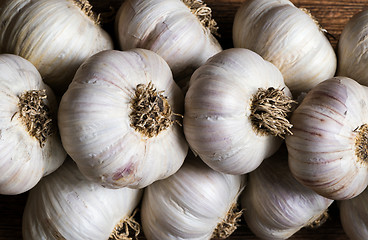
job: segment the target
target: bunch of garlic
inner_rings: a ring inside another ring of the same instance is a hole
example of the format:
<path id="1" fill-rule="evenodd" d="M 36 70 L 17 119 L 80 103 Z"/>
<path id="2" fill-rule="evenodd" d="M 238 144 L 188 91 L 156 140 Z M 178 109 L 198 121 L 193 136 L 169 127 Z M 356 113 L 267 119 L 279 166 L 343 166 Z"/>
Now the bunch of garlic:
<path id="1" fill-rule="evenodd" d="M 134 48 L 143 48 L 151 50 L 163 57 L 173 71 L 174 79 L 178 82 L 181 87 L 185 88 L 188 80 L 193 71 L 204 63 L 208 58 L 222 50 L 221 46 L 213 35 L 217 28 L 216 23 L 211 16 L 211 9 L 201 1 L 197 0 L 128 0 L 123 3 L 118 12 L 116 18 L 116 30 L 121 49 L 126 50 Z"/>
<path id="2" fill-rule="evenodd" d="M 126 187 L 143 188 L 155 181 L 169 176 L 177 171 L 182 164 L 187 153 L 188 148 L 180 123 L 184 97 L 181 90 L 174 81 L 169 66 L 160 56 L 149 50 L 136 49 L 129 51 L 108 50 L 96 54 L 88 59 L 78 70 L 72 82 L 61 100 L 58 113 L 60 134 L 64 148 L 77 164 L 83 174 L 88 178 L 107 187 L 114 188 Z"/>
<path id="3" fill-rule="evenodd" d="M 288 166 L 288 154 L 284 144 L 277 153 L 263 161 L 261 165 L 254 171 L 249 174 L 248 179 L 248 185 L 240 197 L 241 203 L 241 207 L 245 209 L 244 215 L 247 225 L 256 236 L 262 239 L 286 239 L 290 237 L 302 228 L 309 226 L 320 226 L 327 218 L 327 209 L 332 204 L 333 200 L 321 196 L 298 182 L 292 175 Z"/>
<path id="4" fill-rule="evenodd" d="M 291 126 L 287 118 L 289 113 L 292 109 L 293 103 L 290 91 L 285 85 L 280 71 L 272 64 L 250 50 L 240 48 L 226 49 L 212 57 L 203 65 L 195 71 L 190 80 L 189 87 L 185 97 L 185 112 L 183 124 L 185 136 L 192 150 L 198 154 L 205 163 L 215 170 L 231 174 L 244 174 L 252 171 L 257 168 L 264 159 L 272 155 L 279 147 L 285 134 L 289 134 Z"/>
<path id="5" fill-rule="evenodd" d="M 168 178 L 156 182 L 148 186 L 145 190 L 143 197 L 141 214 L 143 231 L 148 240 L 177 239 L 198 239 L 208 240 L 214 237 L 226 238 L 231 235 L 236 228 L 241 212 L 237 211 L 237 201 L 238 197 L 245 187 L 245 176 L 224 174 L 213 170 L 207 166 L 199 159 L 192 154 L 188 154 L 185 162 L 178 172 Z"/>
<path id="6" fill-rule="evenodd" d="M 296 97 L 302 92 L 306 92 L 323 80 L 334 76 L 336 69 L 336 55 L 330 43 L 319 25 L 307 10 L 298 9 L 288 0 L 250 0 L 243 3 L 236 13 L 233 26 L 233 41 L 235 47 L 243 47 L 254 51 L 278 67 L 283 75 L 286 84 Z"/>
<path id="7" fill-rule="evenodd" d="M 0 23 L 0 53 L 12 53 L 23 57 L 33 63 L 39 71 L 44 80 L 58 95 L 62 95 L 68 86 L 80 64 L 88 57 L 100 51 L 113 48 L 112 38 L 98 25 L 97 19 L 94 15 L 91 9 L 92 7 L 87 0 L 12 0 L 2 0 L 0 3 Z"/>
<path id="8" fill-rule="evenodd" d="M 0 54 L 0 153 L 1 164 L 0 167 L 0 194 L 19 194 L 27 191 L 36 185 L 39 180 L 44 176 L 56 170 L 64 161 L 66 154 L 62 146 L 57 129 L 56 116 L 58 106 L 53 92 L 43 81 L 37 69 L 27 60 L 19 56 L 11 54 Z"/>
<path id="9" fill-rule="evenodd" d="M 139 230 L 137 223 L 130 216 L 133 211 L 138 204 L 141 198 L 142 191 L 127 188 L 117 189 L 108 189 L 101 186 L 88 180 L 81 174 L 73 161 L 69 157 L 58 170 L 41 180 L 37 186 L 30 191 L 24 211 L 22 230 L 24 240 L 57 239 L 80 240 L 88 240 L 109 239 L 127 239 L 128 232 L 125 232 L 125 225 L 137 226 L 136 230 Z"/>
<path id="10" fill-rule="evenodd" d="M 293 125 L 292 131 L 293 135 L 286 136 L 286 142 L 289 154 L 289 165 L 292 173 L 300 182 L 326 197 L 337 200 L 350 199 L 360 194 L 368 185 L 368 117 L 368 88 L 349 78 L 343 77 L 335 77 L 324 81 L 316 86 L 307 94 L 302 102 L 292 114 L 290 121 Z"/>

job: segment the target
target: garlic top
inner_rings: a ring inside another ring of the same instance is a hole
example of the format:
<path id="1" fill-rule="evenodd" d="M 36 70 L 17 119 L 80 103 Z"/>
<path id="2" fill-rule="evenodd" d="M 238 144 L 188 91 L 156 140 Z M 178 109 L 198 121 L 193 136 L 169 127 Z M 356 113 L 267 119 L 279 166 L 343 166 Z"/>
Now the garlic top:
<path id="1" fill-rule="evenodd" d="M 0 157 L 1 161 L 0 172 L 0 194 L 17 194 L 22 193 L 32 188 L 41 178 L 57 169 L 64 161 L 66 154 L 61 144 L 60 138 L 57 129 L 56 117 L 57 107 L 57 101 L 52 91 L 47 85 L 43 83 L 40 75 L 36 68 L 27 60 L 19 56 L 11 54 L 0 54 L 0 114 Z"/>
<path id="2" fill-rule="evenodd" d="M 271 63 L 262 59 L 259 55 L 249 50 L 241 48 L 234 48 L 225 50 L 217 54 L 195 71 L 191 78 L 188 90 L 185 97 L 185 112 L 183 124 L 185 136 L 190 146 L 201 158 L 205 162 L 215 170 L 231 174 L 243 174 L 254 170 L 267 157 L 273 154 L 279 147 L 282 141 L 280 137 L 288 133 L 291 126 L 287 120 L 287 116 L 292 106 L 291 93 L 285 85 L 280 71 Z"/>
<path id="3" fill-rule="evenodd" d="M 182 164 L 187 153 L 188 148 L 180 122 L 183 109 L 183 94 L 172 78 L 172 74 L 166 62 L 158 55 L 152 51 L 141 49 L 135 49 L 130 51 L 109 50 L 98 53 L 90 58 L 80 67 L 67 91 L 62 97 L 59 110 L 59 126 L 63 145 L 67 152 L 77 163 L 82 173 L 89 178 L 106 186 L 114 188 L 125 187 L 142 188 L 159 179 L 165 178 L 177 171 Z"/>
<path id="4" fill-rule="evenodd" d="M 82 240 L 94 240 L 107 239 L 115 233 L 117 228 L 124 227 L 124 222 L 129 221 L 130 215 L 138 204 L 141 198 L 142 191 L 127 188 L 117 189 L 108 189 L 101 186 L 86 179 L 79 171 L 77 167 L 69 157 L 62 166 L 52 174 L 42 179 L 36 187 L 30 191 L 24 211 L 22 229 L 24 240 L 51 240 L 55 239 Z"/>
<path id="5" fill-rule="evenodd" d="M 338 69 L 337 74 L 341 76 L 345 76 L 351 78 L 355 80 L 361 84 L 368 86 L 368 72 L 366 71 L 366 67 L 368 63 L 368 56 L 366 50 L 368 46 L 367 36 L 368 32 L 368 9 L 357 14 L 351 18 L 345 26 L 340 36 L 338 46 Z"/>
<path id="6" fill-rule="evenodd" d="M 339 200 L 353 198 L 362 192 L 368 186 L 368 107 L 368 88 L 361 85 L 352 79 L 344 77 L 334 77 L 319 84 L 310 91 L 292 114 L 290 121 L 293 125 L 292 131 L 293 135 L 286 136 L 286 142 L 289 153 L 289 163 L 291 171 L 298 181 L 324 196 L 332 199 Z"/>
<path id="7" fill-rule="evenodd" d="M 353 199 L 345 200 L 339 202 L 340 216 L 341 224 L 344 230 L 348 237 L 352 240 L 368 239 L 368 188 L 363 191 L 363 192 Z"/>
<path id="8" fill-rule="evenodd" d="M 44 80 L 58 95 L 62 95 L 71 81 L 78 67 L 86 58 L 102 50 L 113 48 L 112 40 L 108 34 L 100 27 L 92 17 L 91 7 L 87 0 L 39 0 L 35 1 L 27 0 L 2 0 L 0 4 L 0 46 L 0 52 L 5 53 L 11 53 L 22 56 L 34 64 L 41 74 Z"/>
<path id="9" fill-rule="evenodd" d="M 323 224 L 327 217 L 327 209 L 332 204 L 333 200 L 321 196 L 298 182 L 292 175 L 288 166 L 288 156 L 284 144 L 277 153 L 263 161 L 259 167 L 248 175 L 248 184 L 241 196 L 241 207 L 245 209 L 244 215 L 247 225 L 256 236 L 262 239 L 287 239 L 304 227 Z"/>
<path id="10" fill-rule="evenodd" d="M 191 75 L 193 71 L 205 62 L 208 58 L 222 50 L 221 46 L 211 32 L 215 27 L 214 21 L 210 19 L 212 10 L 201 1 L 195 0 L 128 0 L 123 3 L 116 16 L 116 29 L 121 49 L 126 50 L 134 48 L 143 48 L 151 50 L 163 57 L 170 67 L 173 73 L 175 80 L 179 82 L 181 79 Z"/>
<path id="11" fill-rule="evenodd" d="M 299 95 L 302 91 L 306 92 L 323 80 L 334 76 L 336 69 L 336 55 L 330 43 L 319 26 L 309 13 L 297 8 L 289 0 L 250 0 L 244 2 L 237 11 L 234 19 L 233 32 L 233 41 L 235 47 L 243 47 L 254 51 L 260 55 L 265 59 L 273 63 L 282 73 L 286 84 L 295 96 Z"/>
<path id="12" fill-rule="evenodd" d="M 145 236 L 148 240 L 185 239 L 200 239 L 204 240 L 213 237 L 227 238 L 236 229 L 238 218 L 242 214 L 236 211 L 237 200 L 239 195 L 244 189 L 246 180 L 244 175 L 230 175 L 221 173 L 213 170 L 207 166 L 199 159 L 195 158 L 193 154 L 189 154 L 180 170 L 168 178 L 156 182 L 148 186 L 145 190 L 143 197 L 141 214 L 143 231 Z"/>

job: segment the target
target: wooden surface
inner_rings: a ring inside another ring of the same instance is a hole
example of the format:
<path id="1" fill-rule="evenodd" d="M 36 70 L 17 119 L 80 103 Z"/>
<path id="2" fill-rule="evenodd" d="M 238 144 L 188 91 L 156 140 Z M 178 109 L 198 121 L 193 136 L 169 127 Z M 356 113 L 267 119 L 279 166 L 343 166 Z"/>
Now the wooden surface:
<path id="1" fill-rule="evenodd" d="M 338 1 L 328 0 L 319 1 L 315 0 L 294 0 L 293 3 L 299 7 L 304 7 L 310 10 L 323 27 L 333 36 L 329 38 L 335 48 L 342 29 L 348 20 L 355 14 L 368 6 L 368 0 L 362 0 L 352 1 L 342 0 Z M 27 193 L 16 196 L 6 196 L 0 195 L 0 240 L 17 240 L 22 239 L 21 232 L 21 219 L 24 207 L 26 201 Z M 219 40 L 222 45 L 225 49 L 233 46 L 231 36 L 233 18 L 237 9 L 244 0 L 207 0 L 206 3 L 213 9 L 213 16 L 218 23 L 219 28 L 219 32 L 222 36 Z M 317 229 L 303 229 L 294 235 L 291 239 L 300 239 L 343 240 L 348 239 L 344 233 L 340 224 L 338 209 L 335 202 L 330 209 L 330 217 L 324 225 Z M 105 12 L 105 16 L 108 16 L 108 12 L 113 13 L 123 0 L 113 0 L 109 1 L 95 0 L 89 1 L 95 5 L 98 10 Z M 243 220 L 238 230 L 228 239 L 236 240 L 257 239 L 247 228 Z M 113 28 L 111 20 L 104 24 L 103 27 L 113 34 Z M 141 234 L 139 239 L 145 239 Z"/>

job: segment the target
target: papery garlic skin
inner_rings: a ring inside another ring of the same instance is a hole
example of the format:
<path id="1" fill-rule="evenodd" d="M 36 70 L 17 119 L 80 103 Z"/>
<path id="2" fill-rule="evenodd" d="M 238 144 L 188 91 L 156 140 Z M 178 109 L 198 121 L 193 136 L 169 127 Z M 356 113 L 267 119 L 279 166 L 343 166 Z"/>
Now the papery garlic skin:
<path id="1" fill-rule="evenodd" d="M 368 109 L 367 107 L 368 91 L 367 87 L 361 85 L 352 79 L 344 77 L 334 77 L 319 84 L 315 87 L 307 94 L 302 102 L 292 114 L 291 119 L 293 135 L 287 136 L 286 141 L 289 153 L 289 163 L 291 171 L 298 181 L 314 190 L 318 193 L 326 197 L 336 200 L 350 199 L 358 195 L 367 187 L 368 183 L 367 159 L 361 159 L 356 155 L 357 148 L 356 143 L 360 127 L 368 122 Z M 366 151 L 365 146 L 362 150 Z"/>
<path id="2" fill-rule="evenodd" d="M 340 216 L 341 224 L 344 230 L 348 237 L 352 240 L 359 240 L 368 238 L 368 189 L 365 189 L 363 192 L 353 199 L 345 200 L 339 202 Z"/>
<path id="3" fill-rule="evenodd" d="M 0 54 L 0 70 L 1 74 L 0 79 L 0 144 L 0 194 L 7 194 L 11 195 L 23 193 L 34 187 L 42 177 L 56 170 L 64 161 L 66 154 L 62 146 L 61 141 L 56 129 L 56 118 L 51 119 L 55 128 L 51 133 L 51 135 L 46 137 L 45 142 L 41 145 L 39 140 L 30 134 L 27 129 L 25 120 L 21 116 L 19 104 L 21 95 L 28 91 L 39 90 L 45 90 L 46 97 L 43 101 L 50 111 L 50 114 L 56 117 L 58 105 L 53 92 L 43 81 L 38 71 L 30 62 L 19 56 L 8 54 Z"/>
<path id="4" fill-rule="evenodd" d="M 265 59 L 273 63 L 282 73 L 286 84 L 296 97 L 301 92 L 306 92 L 323 80 L 334 76 L 337 64 L 336 55 L 330 43 L 314 20 L 308 14 L 297 8 L 289 0 L 250 0 L 243 3 L 236 13 L 233 26 L 233 41 L 235 47 L 243 47 L 254 51 L 260 55 Z"/>
<path id="5" fill-rule="evenodd" d="M 116 30 L 121 49 L 126 50 L 134 48 L 143 48 L 151 50 L 163 57 L 170 67 L 176 81 L 191 75 L 193 71 L 205 62 L 208 58 L 221 51 L 222 49 L 215 37 L 211 34 L 210 30 L 204 27 L 197 18 L 183 2 L 182 0 L 128 0 L 123 3 L 118 12 L 116 18 Z"/>
<path id="6" fill-rule="evenodd" d="M 196 152 L 206 164 L 218 171 L 231 174 L 243 174 L 253 171 L 266 158 L 273 154 L 280 146 L 282 139 L 275 136 L 262 134 L 257 132 L 250 119 L 253 94 L 256 94 L 259 88 L 269 88 L 282 89 L 285 95 L 291 97 L 291 93 L 285 85 L 283 78 L 279 70 L 269 62 L 264 60 L 257 54 L 249 50 L 240 48 L 225 50 L 216 55 L 195 71 L 191 78 L 188 90 L 185 99 L 185 112 L 183 124 L 185 136 L 192 150 Z"/>
<path id="7" fill-rule="evenodd" d="M 168 178 L 156 182 L 150 185 L 146 188 L 143 196 L 141 214 L 142 226 L 145 237 L 149 240 L 192 239 L 211 239 L 213 233 L 216 227 L 225 217 L 233 205 L 237 203 L 238 196 L 244 189 L 246 180 L 244 175 L 231 175 L 225 174 L 215 171 L 207 166 L 199 159 L 194 157 L 193 154 L 189 154 L 180 170 Z"/>
<path id="8" fill-rule="evenodd" d="M 81 240 L 91 240 L 108 239 L 115 227 L 121 221 L 128 218 L 141 199 L 142 191 L 128 188 L 116 189 L 108 189 L 101 186 L 86 179 L 79 171 L 75 163 L 70 158 L 65 161 L 65 164 L 52 174 L 42 179 L 36 187 L 30 191 L 24 211 L 22 230 L 24 240 L 50 240 L 54 239 Z"/>
<path id="9" fill-rule="evenodd" d="M 244 216 L 247 225 L 254 234 L 261 239 L 286 239 L 290 237 L 302 228 L 312 224 L 322 216 L 327 211 L 328 207 L 332 204 L 333 200 L 320 196 L 312 190 L 299 183 L 292 175 L 288 166 L 286 146 L 282 146 L 278 152 L 269 158 L 265 159 L 259 167 L 248 175 L 248 185 L 240 197 L 241 207 L 245 209 Z"/>
<path id="10" fill-rule="evenodd" d="M 362 84 L 366 86 L 368 85 L 368 74 L 366 70 L 366 67 L 368 63 L 368 56 L 366 50 L 368 46 L 367 36 L 368 16 L 368 11 L 367 10 L 360 12 L 351 18 L 344 27 L 339 39 L 338 46 L 338 67 L 337 74 L 341 76 L 345 76 L 353 79 Z"/>
<path id="11" fill-rule="evenodd" d="M 154 137 L 147 137 L 133 127 L 129 116 L 133 110 L 131 102 L 138 84 L 143 84 L 147 85 L 151 82 L 157 90 L 163 92 L 174 113 L 179 114 L 183 111 L 184 98 L 180 89 L 175 83 L 167 63 L 159 56 L 152 51 L 141 49 L 136 49 L 129 51 L 108 50 L 99 53 L 90 58 L 80 67 L 67 91 L 62 97 L 59 109 L 59 127 L 63 145 L 67 152 L 78 165 L 82 173 L 90 179 L 100 183 L 107 187 L 116 188 L 125 187 L 142 188 L 159 179 L 165 178 L 177 171 L 182 164 L 187 153 L 188 148 L 181 125 L 175 123 Z"/>
<path id="12" fill-rule="evenodd" d="M 100 27 L 96 24 L 94 20 L 87 16 L 73 0 L 2 0 L 0 4 L 0 47 L 0 53 L 11 53 L 22 56 L 34 64 L 39 71 L 44 80 L 58 95 L 62 95 L 71 81 L 79 65 L 88 57 L 100 51 L 113 48 L 112 38 Z"/>

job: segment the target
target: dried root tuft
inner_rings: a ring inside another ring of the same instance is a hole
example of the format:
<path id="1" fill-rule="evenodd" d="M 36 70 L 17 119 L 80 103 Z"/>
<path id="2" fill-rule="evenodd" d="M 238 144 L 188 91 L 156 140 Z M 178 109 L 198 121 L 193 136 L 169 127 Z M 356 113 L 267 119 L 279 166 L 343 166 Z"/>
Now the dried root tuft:
<path id="1" fill-rule="evenodd" d="M 44 102 L 47 97 L 46 90 L 31 90 L 24 93 L 19 97 L 19 101 L 18 105 L 19 109 L 19 112 L 14 113 L 13 117 L 18 113 L 23 122 L 26 126 L 27 130 L 31 136 L 36 138 L 39 142 L 40 146 L 43 147 L 48 137 L 52 134 L 54 129 L 51 115 L 50 111 L 48 107 Z"/>
<path id="2" fill-rule="evenodd" d="M 329 217 L 328 210 L 325 210 L 318 218 L 310 222 L 307 226 L 307 227 L 312 228 L 317 228 L 321 226 L 327 221 Z"/>
<path id="3" fill-rule="evenodd" d="M 355 140 L 355 153 L 359 161 L 362 163 L 368 164 L 368 124 L 364 124 L 362 125 L 353 131 L 357 133 Z"/>
<path id="4" fill-rule="evenodd" d="M 215 230 L 212 235 L 212 238 L 218 238 L 225 239 L 229 237 L 237 228 L 239 226 L 240 218 L 243 214 L 243 210 L 237 211 L 238 207 L 237 203 L 234 203 L 229 210 L 226 216 L 217 226 Z"/>
<path id="5" fill-rule="evenodd" d="M 84 13 L 93 21 L 94 21 L 96 25 L 99 25 L 100 23 L 100 16 L 99 14 L 97 15 L 94 13 L 92 9 L 93 7 L 89 2 L 88 0 L 72 0 L 74 4 L 78 6 L 81 10 Z"/>
<path id="6" fill-rule="evenodd" d="M 129 240 L 138 239 L 138 236 L 141 228 L 139 223 L 133 219 L 137 211 L 137 208 L 132 214 L 131 216 L 125 219 L 122 219 L 115 227 L 108 240 Z M 134 231 L 133 232 L 134 237 L 131 237 L 132 233 L 130 232 Z"/>
<path id="7" fill-rule="evenodd" d="M 199 20 L 204 27 L 209 30 L 212 34 L 216 36 L 220 36 L 217 31 L 218 31 L 218 27 L 216 22 L 212 17 L 212 12 L 211 8 L 206 5 L 203 1 L 199 0 L 183 0 L 184 3 Z"/>
<path id="8" fill-rule="evenodd" d="M 282 90 L 271 87 L 267 89 L 259 89 L 252 99 L 251 109 L 251 113 L 250 118 L 254 127 L 258 133 L 263 134 L 269 134 L 283 138 L 287 134 L 292 134 L 291 129 L 292 125 L 287 118 L 292 109 L 293 106 L 296 102 L 289 97 L 285 95 Z"/>
<path id="9" fill-rule="evenodd" d="M 169 128 L 174 122 L 181 124 L 176 120 L 172 120 L 173 116 L 178 116 L 182 117 L 182 115 L 173 113 L 172 109 L 162 91 L 157 91 L 151 82 L 148 85 L 142 84 L 137 85 L 135 92 L 135 96 L 131 99 L 131 107 L 132 111 L 130 115 L 131 125 L 134 129 L 141 133 L 145 136 L 150 138 L 158 135 L 162 131 Z"/>

